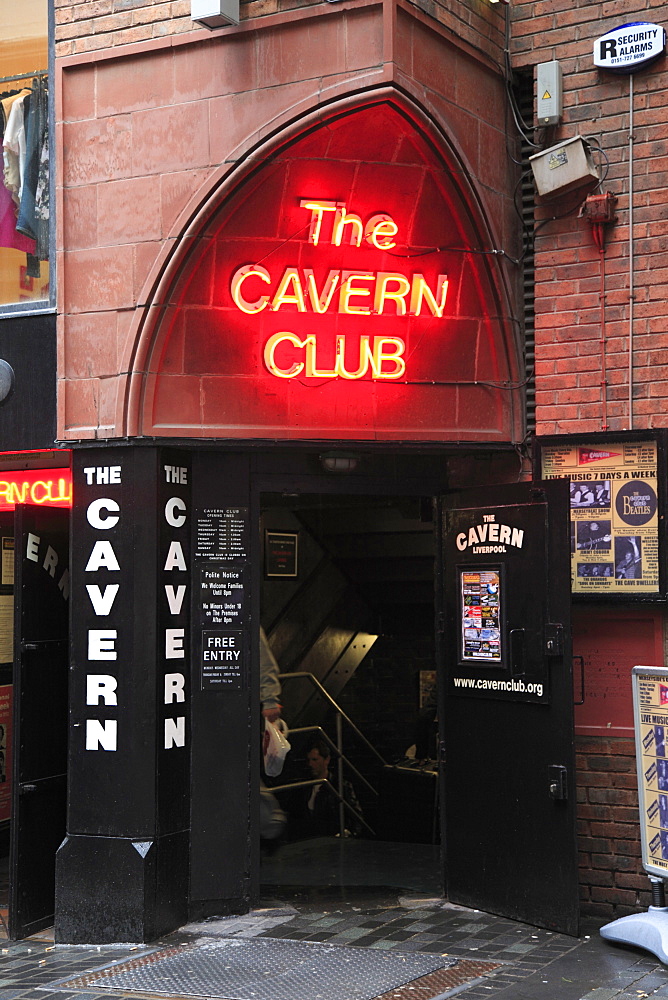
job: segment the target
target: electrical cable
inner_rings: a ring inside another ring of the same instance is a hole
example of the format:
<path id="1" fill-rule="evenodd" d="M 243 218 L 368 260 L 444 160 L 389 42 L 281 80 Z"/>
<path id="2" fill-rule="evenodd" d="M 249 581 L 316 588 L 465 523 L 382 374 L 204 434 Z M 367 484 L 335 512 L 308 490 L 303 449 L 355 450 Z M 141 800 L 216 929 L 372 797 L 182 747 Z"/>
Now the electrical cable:
<path id="1" fill-rule="evenodd" d="M 515 391 L 526 386 L 533 380 L 535 373 L 535 366 L 523 380 L 517 382 L 486 380 L 481 379 L 475 380 L 463 380 L 393 379 L 373 380 L 374 385 L 412 385 L 439 386 L 482 386 L 505 391 Z M 314 386 L 312 381 L 307 382 L 302 378 L 297 378 L 298 384 Z M 329 379 L 321 381 L 320 385 L 327 385 L 332 381 Z"/>
<path id="2" fill-rule="evenodd" d="M 512 257 L 505 250 L 496 248 L 485 249 L 481 248 L 472 248 L 448 246 L 436 246 L 438 247 L 428 248 L 409 253 L 393 253 L 387 250 L 388 256 L 399 258 L 407 258 L 420 257 L 442 252 L 450 252 L 466 254 L 479 255 L 501 256 L 509 260 L 514 264 L 519 264 L 520 260 Z"/>
<path id="3" fill-rule="evenodd" d="M 505 13 L 504 77 L 504 82 L 509 106 L 518 132 L 529 146 L 536 149 L 543 149 L 543 143 L 533 141 L 529 134 L 533 132 L 533 127 L 524 122 L 521 112 L 516 101 L 512 86 L 512 68 L 510 60 L 510 7 L 508 4 Z"/>
<path id="4" fill-rule="evenodd" d="M 600 191 L 603 184 L 606 180 L 610 169 L 610 161 L 608 156 L 597 137 L 593 136 L 582 136 L 583 140 L 589 143 L 592 147 L 592 151 L 600 155 L 604 163 L 604 170 L 597 186 Z"/>

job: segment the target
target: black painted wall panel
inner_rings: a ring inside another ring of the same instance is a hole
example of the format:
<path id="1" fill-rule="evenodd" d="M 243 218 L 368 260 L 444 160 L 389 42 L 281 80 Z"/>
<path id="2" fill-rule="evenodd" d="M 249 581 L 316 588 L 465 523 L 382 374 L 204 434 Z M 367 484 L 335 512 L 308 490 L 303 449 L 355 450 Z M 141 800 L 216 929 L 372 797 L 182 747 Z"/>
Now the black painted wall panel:
<path id="1" fill-rule="evenodd" d="M 0 358 L 8 363 L 14 371 L 14 388 L 12 394 L 0 404 L 0 451 L 30 450 L 53 447 L 56 431 L 56 314 L 38 316 L 5 318 L 0 323 Z"/>

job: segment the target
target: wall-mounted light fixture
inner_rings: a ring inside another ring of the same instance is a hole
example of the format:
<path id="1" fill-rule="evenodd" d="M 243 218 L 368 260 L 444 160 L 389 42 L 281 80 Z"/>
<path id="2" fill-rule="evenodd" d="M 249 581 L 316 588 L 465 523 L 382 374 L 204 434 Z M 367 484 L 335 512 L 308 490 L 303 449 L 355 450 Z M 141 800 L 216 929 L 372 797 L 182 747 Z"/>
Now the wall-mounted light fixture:
<path id="1" fill-rule="evenodd" d="M 559 196 L 581 186 L 600 182 L 600 172 L 592 157 L 590 145 L 581 136 L 574 136 L 529 157 L 530 162 L 538 195 L 547 198 Z"/>
<path id="2" fill-rule="evenodd" d="M 3 359 L 0 359 L 0 402 L 5 402 L 12 394 L 14 389 L 15 375 L 14 371 L 10 364 Z"/>
<path id="3" fill-rule="evenodd" d="M 226 26 L 239 24 L 240 19 L 239 0 L 191 0 L 191 16 L 192 20 L 211 30 Z"/>
<path id="4" fill-rule="evenodd" d="M 354 472 L 360 463 L 360 455 L 351 452 L 339 451 L 332 451 L 324 453 L 319 456 L 320 462 L 325 471 L 331 473 L 340 473 L 345 474 Z"/>

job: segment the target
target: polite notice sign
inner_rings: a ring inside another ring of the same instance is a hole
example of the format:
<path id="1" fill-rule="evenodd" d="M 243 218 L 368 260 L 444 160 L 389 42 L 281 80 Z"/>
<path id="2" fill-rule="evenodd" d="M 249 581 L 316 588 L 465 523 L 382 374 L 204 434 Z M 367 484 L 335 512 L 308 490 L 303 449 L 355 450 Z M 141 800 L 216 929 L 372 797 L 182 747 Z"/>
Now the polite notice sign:
<path id="1" fill-rule="evenodd" d="M 665 31 L 661 26 L 647 22 L 633 22 L 613 29 L 594 41 L 594 64 L 600 68 L 622 73 L 631 73 L 651 62 L 664 52 L 666 39 Z"/>
<path id="2" fill-rule="evenodd" d="M 658 531 L 659 522 L 657 472 L 657 446 L 654 440 L 638 442 L 608 442 L 598 445 L 573 444 L 545 445 L 542 450 L 542 475 L 544 479 L 565 478 L 570 480 L 572 592 L 581 594 L 592 593 L 644 594 L 657 592 L 659 588 Z"/>
<path id="3" fill-rule="evenodd" d="M 668 875 L 668 757 L 666 747 L 666 740 L 668 733 L 668 667 L 635 666 L 632 671 L 635 733 L 642 854 L 643 866 L 647 872 L 665 879 Z"/>
<path id="4" fill-rule="evenodd" d="M 208 624 L 238 627 L 244 623 L 246 615 L 246 593 L 244 585 L 244 566 L 210 563 L 205 563 L 200 566 L 200 604 L 202 621 Z"/>

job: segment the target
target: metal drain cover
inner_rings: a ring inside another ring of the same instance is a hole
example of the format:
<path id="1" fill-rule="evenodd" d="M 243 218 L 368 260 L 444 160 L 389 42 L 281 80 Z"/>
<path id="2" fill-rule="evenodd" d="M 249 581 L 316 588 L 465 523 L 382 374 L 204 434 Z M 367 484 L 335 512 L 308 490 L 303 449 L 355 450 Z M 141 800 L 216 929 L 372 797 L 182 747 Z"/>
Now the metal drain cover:
<path id="1" fill-rule="evenodd" d="M 173 948 L 61 983 L 58 988 L 65 986 L 117 990 L 163 995 L 213 998 L 217 1000 L 369 1000 L 437 970 L 451 966 L 456 960 L 435 955 L 391 952 L 366 948 L 287 940 L 234 938 L 205 941 L 191 947 Z"/>

